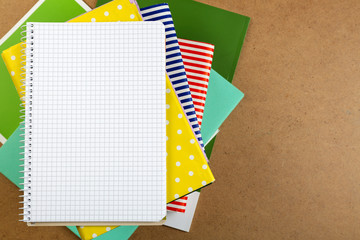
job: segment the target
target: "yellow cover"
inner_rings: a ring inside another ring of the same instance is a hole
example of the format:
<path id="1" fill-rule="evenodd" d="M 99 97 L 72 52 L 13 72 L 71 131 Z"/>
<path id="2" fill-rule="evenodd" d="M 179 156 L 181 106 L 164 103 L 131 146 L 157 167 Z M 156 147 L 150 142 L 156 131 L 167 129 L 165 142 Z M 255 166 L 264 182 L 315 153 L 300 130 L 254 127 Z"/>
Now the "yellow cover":
<path id="1" fill-rule="evenodd" d="M 207 163 L 206 156 L 198 143 L 184 112 L 167 76 L 166 82 L 167 94 L 166 100 L 167 106 L 167 198 L 167 202 L 170 202 L 202 187 L 213 182 L 214 178 L 210 169 Z M 127 0 L 115 0 L 69 21 L 70 22 L 104 22 L 127 21 L 143 21 L 136 5 Z M 20 43 L 2 52 L 2 56 L 11 75 L 17 90 L 20 91 L 20 62 L 21 51 Z M 77 227 L 82 239 L 91 239 L 115 228 L 117 226 L 107 227 Z"/>
<path id="2" fill-rule="evenodd" d="M 22 59 L 20 57 L 22 56 L 21 52 L 22 48 L 21 49 L 21 44 L 19 43 L 3 51 L 1 55 L 7 68 L 13 82 L 20 97 L 21 97 L 21 91 L 23 91 L 21 88 L 21 82 L 22 77 L 20 76 L 21 70 L 20 71 L 21 63 Z"/>

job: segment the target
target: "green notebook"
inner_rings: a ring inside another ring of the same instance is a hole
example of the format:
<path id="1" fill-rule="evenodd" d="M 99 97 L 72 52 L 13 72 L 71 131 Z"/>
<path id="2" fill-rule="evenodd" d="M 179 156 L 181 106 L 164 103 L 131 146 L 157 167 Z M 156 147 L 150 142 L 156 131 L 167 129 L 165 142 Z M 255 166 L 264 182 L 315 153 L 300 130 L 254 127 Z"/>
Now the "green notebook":
<path id="1" fill-rule="evenodd" d="M 83 1 L 79 0 L 39 0 L 34 6 L 4 37 L 0 41 L 0 53 L 12 46 L 20 42 L 21 34 L 21 26 L 25 24 L 27 21 L 38 22 L 64 22 L 88 11 L 91 10 Z M 19 117 L 20 103 L 20 99 L 5 65 L 4 61 L 0 57 L 0 132 L 5 138 L 9 138 L 18 126 L 20 121 Z"/>

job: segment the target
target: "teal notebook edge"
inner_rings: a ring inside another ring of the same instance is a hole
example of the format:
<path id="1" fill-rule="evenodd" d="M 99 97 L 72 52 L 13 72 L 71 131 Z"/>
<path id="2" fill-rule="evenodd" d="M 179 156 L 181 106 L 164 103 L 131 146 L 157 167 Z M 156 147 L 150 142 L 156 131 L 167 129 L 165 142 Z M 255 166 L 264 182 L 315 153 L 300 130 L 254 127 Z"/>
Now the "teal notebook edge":
<path id="1" fill-rule="evenodd" d="M 25 19 L 19 21 L 20 24 L 16 30 L 9 35 L 7 33 L 2 39 L 2 43 L 0 46 L 0 53 L 12 46 L 19 43 L 21 38 L 21 25 L 22 25 L 29 21 L 38 22 L 64 22 L 86 12 L 84 8 L 84 3 L 82 2 L 83 7 L 76 0 L 64 0 L 60 1 L 54 0 L 39 1 L 30 11 L 34 11 Z M 0 57 L 0 117 L 0 132 L 5 138 L 9 138 L 11 134 L 15 131 L 20 122 L 20 112 L 19 114 L 20 106 L 20 99 L 5 65 L 4 61 Z"/>
<path id="2" fill-rule="evenodd" d="M 212 69 L 210 74 L 210 78 L 208 88 L 207 96 L 204 111 L 202 126 L 201 131 L 202 137 L 205 142 L 209 141 L 211 137 L 222 124 L 243 98 L 244 94 L 225 79 L 218 73 Z"/>

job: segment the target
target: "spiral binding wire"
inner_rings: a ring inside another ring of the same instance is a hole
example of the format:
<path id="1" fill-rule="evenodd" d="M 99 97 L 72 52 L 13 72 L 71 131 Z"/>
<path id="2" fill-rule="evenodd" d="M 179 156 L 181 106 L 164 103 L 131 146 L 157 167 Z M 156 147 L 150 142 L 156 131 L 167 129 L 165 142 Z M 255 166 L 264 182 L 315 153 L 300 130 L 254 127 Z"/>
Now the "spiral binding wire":
<path id="1" fill-rule="evenodd" d="M 33 53 L 34 37 L 32 33 L 34 32 L 33 28 L 33 24 L 29 24 L 21 26 L 21 68 L 20 66 L 21 86 L 20 96 L 21 101 L 20 108 L 21 117 L 20 129 L 24 132 L 20 134 L 22 141 L 20 139 L 22 152 L 20 153 L 23 156 L 20 160 L 24 163 L 19 166 L 23 167 L 22 173 L 24 177 L 19 177 L 25 181 L 21 184 L 24 188 L 19 190 L 24 194 L 19 196 L 24 199 L 20 203 L 24 204 L 22 208 L 23 212 L 19 215 L 23 215 L 23 219 L 19 221 L 30 222 L 31 220 L 31 157 L 32 125 L 32 96 L 33 64 Z M 30 58 L 26 58 L 27 52 Z M 27 73 L 27 66 L 28 64 L 28 75 Z M 27 105 L 24 105 L 26 101 Z"/>

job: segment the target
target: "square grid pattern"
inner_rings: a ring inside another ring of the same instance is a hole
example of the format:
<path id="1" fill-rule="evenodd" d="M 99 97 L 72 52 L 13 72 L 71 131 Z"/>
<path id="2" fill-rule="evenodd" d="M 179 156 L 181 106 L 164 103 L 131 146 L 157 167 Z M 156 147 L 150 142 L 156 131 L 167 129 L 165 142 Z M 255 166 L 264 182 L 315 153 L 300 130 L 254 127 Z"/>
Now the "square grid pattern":
<path id="1" fill-rule="evenodd" d="M 116 23 L 28 23 L 28 41 L 33 38 L 33 57 L 30 56 L 29 41 L 27 47 L 26 139 L 29 138 L 29 121 L 31 117 L 32 127 L 31 148 L 27 144 L 25 150 L 27 159 L 31 156 L 31 222 L 104 222 L 159 221 L 166 215 L 166 126 L 165 89 L 165 36 L 163 23 L 153 22 L 118 22 Z M 32 104 L 29 99 L 29 83 L 32 83 Z M 33 71 L 33 81 L 28 80 L 31 66 Z"/>

